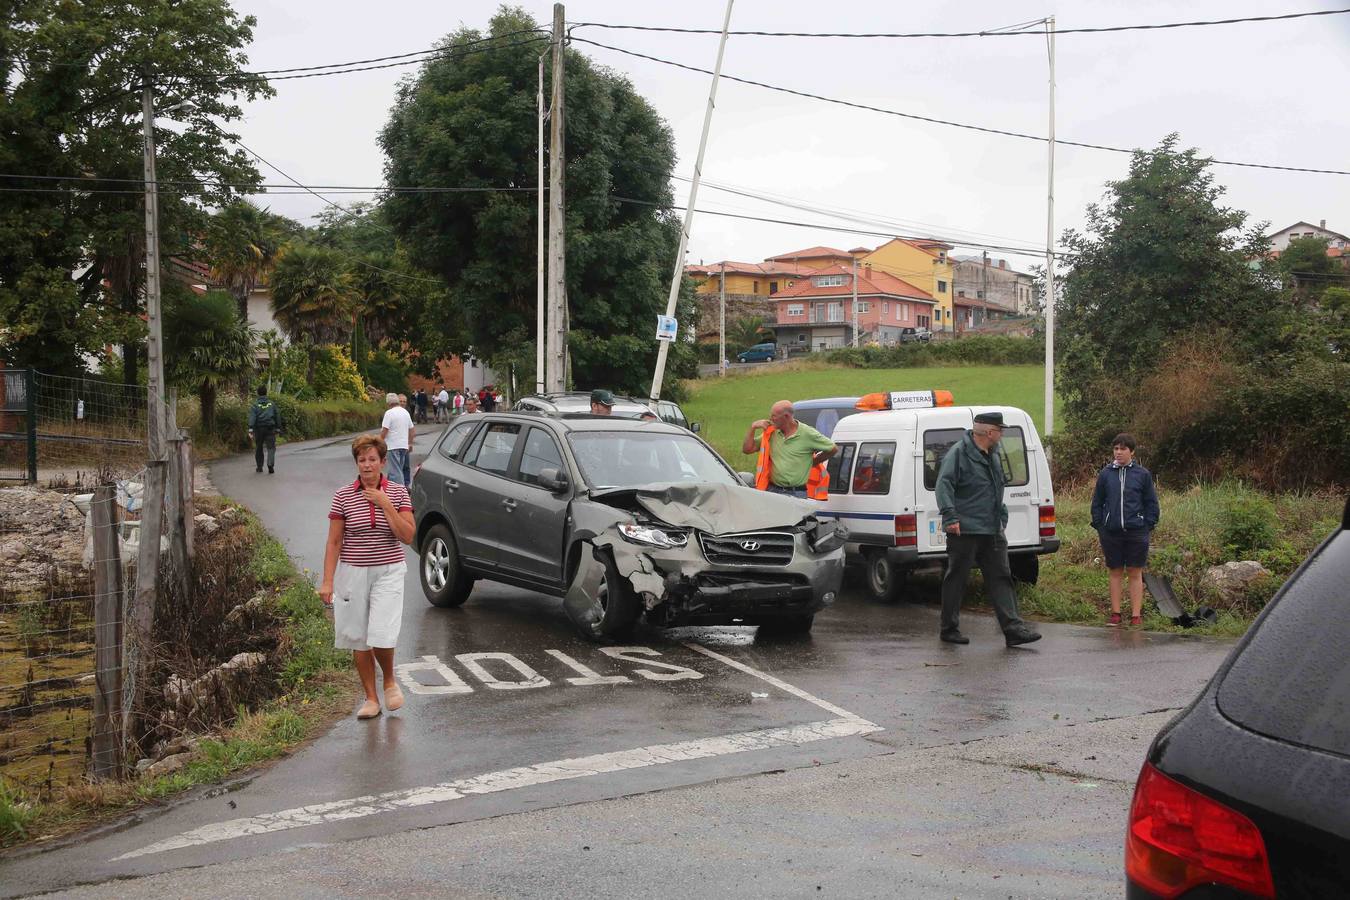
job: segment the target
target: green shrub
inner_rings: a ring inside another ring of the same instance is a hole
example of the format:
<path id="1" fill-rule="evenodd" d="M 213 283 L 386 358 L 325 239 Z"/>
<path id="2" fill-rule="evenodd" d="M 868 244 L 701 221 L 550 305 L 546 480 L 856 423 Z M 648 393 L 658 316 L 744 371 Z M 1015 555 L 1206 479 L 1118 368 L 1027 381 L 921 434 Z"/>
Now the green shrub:
<path id="1" fill-rule="evenodd" d="M 358 368 L 350 356 L 348 348 L 341 345 L 324 345 L 314 348 L 313 378 L 309 384 L 320 398 L 362 400 L 368 399 L 365 386 Z"/>
<path id="2" fill-rule="evenodd" d="M 25 837 L 28 824 L 38 815 L 38 811 L 17 788 L 13 790 L 0 778 L 0 845 L 6 845 Z"/>
<path id="3" fill-rule="evenodd" d="M 1250 558 L 1258 552 L 1272 547 L 1276 542 L 1278 521 L 1273 503 L 1263 498 L 1252 496 L 1231 501 L 1224 511 L 1220 531 L 1220 540 L 1227 554 L 1235 558 Z"/>
<path id="4" fill-rule="evenodd" d="M 941 365 L 1005 365 L 1036 364 L 1044 361 L 1044 343 L 1041 339 L 993 335 L 978 335 L 925 343 L 911 343 L 892 346 L 869 345 L 859 348 L 846 348 L 829 351 L 822 355 L 827 362 L 859 368 L 905 368 Z"/>
<path id="5" fill-rule="evenodd" d="M 367 380 L 382 392 L 408 393 L 407 377 L 410 370 L 407 362 L 388 350 L 379 349 L 369 355 L 366 368 Z"/>

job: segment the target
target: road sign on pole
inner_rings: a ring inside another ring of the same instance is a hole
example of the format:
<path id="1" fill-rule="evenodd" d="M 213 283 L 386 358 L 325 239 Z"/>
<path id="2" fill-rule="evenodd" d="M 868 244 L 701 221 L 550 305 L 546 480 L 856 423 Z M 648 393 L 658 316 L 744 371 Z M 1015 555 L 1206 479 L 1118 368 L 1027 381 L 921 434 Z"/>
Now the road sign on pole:
<path id="1" fill-rule="evenodd" d="M 657 321 L 656 340 L 661 341 L 670 342 L 674 341 L 677 335 L 678 327 L 678 321 L 674 316 L 657 315 Z"/>

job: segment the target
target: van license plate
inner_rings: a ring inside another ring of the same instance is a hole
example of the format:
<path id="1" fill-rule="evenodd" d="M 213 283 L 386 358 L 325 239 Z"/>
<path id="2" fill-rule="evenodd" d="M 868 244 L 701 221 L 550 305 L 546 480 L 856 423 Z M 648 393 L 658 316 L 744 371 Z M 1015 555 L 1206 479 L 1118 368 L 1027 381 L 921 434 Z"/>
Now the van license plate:
<path id="1" fill-rule="evenodd" d="M 930 546 L 940 546 L 945 547 L 946 543 L 946 533 L 940 526 L 940 521 L 936 520 L 930 520 L 929 524 L 930 536 Z"/>

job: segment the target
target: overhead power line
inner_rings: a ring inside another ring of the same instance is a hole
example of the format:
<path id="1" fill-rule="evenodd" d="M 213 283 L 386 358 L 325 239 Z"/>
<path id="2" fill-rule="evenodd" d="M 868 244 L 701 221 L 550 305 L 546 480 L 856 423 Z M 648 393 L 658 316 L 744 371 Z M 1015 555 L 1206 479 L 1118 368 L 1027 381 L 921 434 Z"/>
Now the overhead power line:
<path id="1" fill-rule="evenodd" d="M 933 124 L 1045 143 L 1044 136 L 935 118 L 822 95 L 726 74 L 722 72 L 719 78 L 768 90 L 837 105 Z M 713 75 L 711 70 L 579 37 L 572 37 L 573 41 L 599 47 L 630 56 L 706 75 Z M 1350 175 L 1350 170 L 1343 170 L 1255 163 L 1228 160 L 1212 159 L 1213 164 L 1267 170 L 1338 175 Z M 1054 144 L 1126 154 L 1135 153 L 1133 149 L 1070 140 L 1056 139 Z"/>
<path id="2" fill-rule="evenodd" d="M 956 32 L 803 32 L 752 30 L 734 30 L 727 33 L 732 36 L 852 39 L 973 38 L 978 37 L 1039 36 L 1040 32 L 1002 29 L 991 29 L 978 31 Z M 1062 29 L 1056 29 L 1056 36 L 1075 34 L 1095 34 L 1271 22 L 1350 13 L 1350 8 L 1211 20 Z M 721 34 L 719 29 L 708 29 L 593 22 L 578 22 L 570 24 L 569 29 L 588 27 L 618 30 L 694 34 Z"/>

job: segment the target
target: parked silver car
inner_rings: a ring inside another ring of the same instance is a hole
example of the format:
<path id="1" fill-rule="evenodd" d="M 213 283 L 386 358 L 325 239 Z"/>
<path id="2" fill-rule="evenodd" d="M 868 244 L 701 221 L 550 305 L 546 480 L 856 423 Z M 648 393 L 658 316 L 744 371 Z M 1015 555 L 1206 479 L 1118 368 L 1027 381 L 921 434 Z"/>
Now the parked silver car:
<path id="1" fill-rule="evenodd" d="M 416 473 L 412 489 L 423 592 L 434 606 L 464 604 L 476 579 L 488 579 L 562 597 L 567 614 L 583 635 L 595 640 L 620 639 L 640 620 L 658 625 L 755 623 L 766 630 L 801 632 L 811 629 L 815 613 L 833 602 L 841 586 L 846 529 L 831 520 L 816 518 L 814 503 L 750 489 L 705 442 L 687 430 L 656 421 L 514 412 L 465 416 L 452 425 Z"/>

